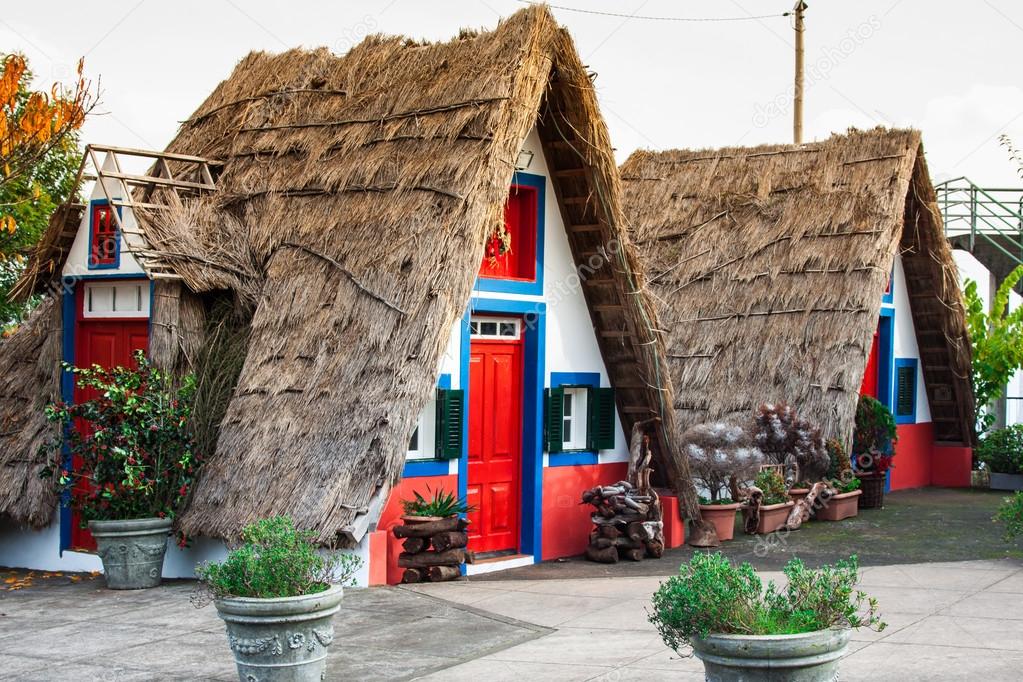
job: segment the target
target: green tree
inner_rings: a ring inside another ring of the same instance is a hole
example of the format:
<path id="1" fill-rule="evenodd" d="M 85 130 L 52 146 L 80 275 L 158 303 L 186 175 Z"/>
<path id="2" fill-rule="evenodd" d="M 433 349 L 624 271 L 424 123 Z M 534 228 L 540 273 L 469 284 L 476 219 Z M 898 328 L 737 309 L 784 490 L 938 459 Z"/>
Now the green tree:
<path id="1" fill-rule="evenodd" d="M 994 424 L 995 416 L 988 409 L 1002 394 L 1006 385 L 1016 371 L 1023 368 L 1023 305 L 1010 312 L 1008 308 L 1010 293 L 1023 276 L 1023 264 L 1011 272 L 999 286 L 989 308 L 985 310 L 984 302 L 978 294 L 976 281 L 967 279 L 965 285 L 966 319 L 973 349 L 972 370 L 972 379 L 976 408 L 976 428 L 979 434 L 986 432 Z"/>
<path id="2" fill-rule="evenodd" d="M 82 158 L 78 131 L 84 112 L 74 114 L 72 122 L 52 120 L 45 135 L 38 131 L 31 136 L 7 134 L 0 145 L 4 167 L 0 175 L 0 295 L 0 328 L 19 321 L 35 302 L 15 303 L 10 300 L 9 291 L 24 269 L 27 257 L 45 230 L 50 216 L 59 205 L 71 198 L 76 174 Z M 31 89 L 32 73 L 19 55 L 0 56 L 3 67 L 0 83 L 12 92 L 0 106 L 6 122 L 0 130 L 29 129 L 22 121 L 33 116 L 39 117 L 40 100 L 56 111 L 60 101 L 59 97 L 48 98 Z"/>

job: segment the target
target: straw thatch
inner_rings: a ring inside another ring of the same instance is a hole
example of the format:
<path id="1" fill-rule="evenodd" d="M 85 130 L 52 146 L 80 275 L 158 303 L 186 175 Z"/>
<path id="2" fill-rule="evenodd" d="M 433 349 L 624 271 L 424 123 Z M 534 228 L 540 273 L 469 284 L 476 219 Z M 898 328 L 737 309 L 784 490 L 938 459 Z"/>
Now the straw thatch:
<path id="1" fill-rule="evenodd" d="M 59 397 L 59 383 L 62 329 L 61 309 L 59 295 L 45 299 L 27 318 L 9 338 L 0 341 L 0 462 L 0 515 L 6 515 L 21 524 L 39 528 L 50 522 L 55 508 L 56 495 L 51 481 L 40 479 L 39 473 L 45 462 L 45 455 L 40 455 L 40 448 L 53 433 L 43 411 L 47 403 Z"/>
<path id="2" fill-rule="evenodd" d="M 652 306 L 645 297 L 627 236 L 622 233 L 620 189 L 610 143 L 590 79 L 569 38 L 544 7 L 530 7 L 485 33 L 465 32 L 449 43 L 422 44 L 395 37 L 371 37 L 340 58 L 324 49 L 249 54 L 185 123 L 167 151 L 210 158 L 217 170 L 217 192 L 183 201 L 156 188 L 145 200 L 170 209 L 137 212 L 144 253 L 174 271 L 185 287 L 161 289 L 156 305 L 193 294 L 234 297 L 239 318 L 251 319 L 245 359 L 212 453 L 181 525 L 190 534 L 232 538 L 247 523 L 268 514 L 289 513 L 325 541 L 357 539 L 366 526 L 367 513 L 399 476 L 416 419 L 434 391 L 440 358 L 454 324 L 464 314 L 482 257 L 485 238 L 501 220 L 516 157 L 528 132 L 537 126 L 556 190 L 570 238 L 605 360 L 614 379 L 624 424 L 660 413 L 670 399 L 658 370 L 659 345 Z M 209 304 L 199 311 L 181 300 L 188 319 L 164 312 L 154 323 L 154 349 L 162 366 L 190 367 L 211 355 L 185 342 L 213 312 Z M 670 481 L 689 491 L 687 469 L 669 456 L 661 467 Z"/>
<path id="3" fill-rule="evenodd" d="M 717 419 L 747 421 L 759 403 L 787 400 L 831 436 L 848 441 L 854 420 L 854 411 L 884 291 L 896 254 L 902 255 L 937 441 L 971 442 L 970 349 L 955 266 L 945 239 L 918 132 L 879 129 L 834 136 L 822 143 L 696 151 L 636 152 L 621 166 L 627 212 L 665 335 L 678 429 Z"/>

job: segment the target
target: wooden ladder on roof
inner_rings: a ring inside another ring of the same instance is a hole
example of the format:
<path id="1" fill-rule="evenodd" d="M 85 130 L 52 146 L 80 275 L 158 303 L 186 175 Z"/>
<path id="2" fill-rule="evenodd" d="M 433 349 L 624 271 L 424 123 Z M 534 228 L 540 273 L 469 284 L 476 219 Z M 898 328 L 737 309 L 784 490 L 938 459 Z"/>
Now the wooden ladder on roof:
<path id="1" fill-rule="evenodd" d="M 181 279 L 168 265 L 160 260 L 159 253 L 148 241 L 144 233 L 137 228 L 137 209 L 156 210 L 168 210 L 170 206 L 159 202 L 156 196 L 156 189 L 169 190 L 181 200 L 217 190 L 213 171 L 222 164 L 197 156 L 104 145 L 91 144 L 86 147 L 74 186 L 75 190 L 84 179 L 98 182 L 109 205 L 119 208 L 125 207 L 131 210 L 136 223 L 134 227 L 126 226 L 119 209 L 112 212 L 115 222 L 129 249 L 149 275 L 155 279 Z M 133 174 L 123 171 L 128 161 L 133 159 L 142 159 L 154 161 L 145 174 Z M 104 170 L 103 155 L 109 155 L 114 170 Z M 115 190 L 107 185 L 114 184 Z"/>

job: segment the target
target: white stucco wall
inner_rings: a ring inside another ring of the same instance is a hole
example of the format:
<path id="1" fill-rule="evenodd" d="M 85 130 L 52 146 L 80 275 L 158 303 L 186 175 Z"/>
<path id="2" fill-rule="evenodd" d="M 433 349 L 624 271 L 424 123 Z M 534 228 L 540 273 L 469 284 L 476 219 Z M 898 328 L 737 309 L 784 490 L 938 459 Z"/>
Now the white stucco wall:
<path id="1" fill-rule="evenodd" d="M 895 308 L 895 318 L 893 340 L 894 359 L 917 359 L 916 423 L 925 423 L 931 421 L 929 406 L 915 330 L 901 257 L 897 257 L 895 261 L 893 284 L 893 303 L 883 305 Z M 895 390 L 895 375 L 893 366 L 892 389 Z"/>

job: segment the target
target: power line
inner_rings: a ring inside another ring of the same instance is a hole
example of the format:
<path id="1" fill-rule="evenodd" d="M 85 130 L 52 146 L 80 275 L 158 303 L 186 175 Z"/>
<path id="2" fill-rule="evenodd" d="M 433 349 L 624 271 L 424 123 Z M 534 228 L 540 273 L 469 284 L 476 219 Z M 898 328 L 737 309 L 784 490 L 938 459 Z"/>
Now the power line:
<path id="1" fill-rule="evenodd" d="M 724 22 L 758 20 L 791 16 L 792 12 L 786 12 L 779 14 L 760 15 L 754 16 L 698 18 L 686 17 L 648 16 L 582 9 L 539 2 L 535 0 L 516 0 L 527 5 L 544 4 L 554 9 L 585 14 L 631 19 L 657 21 L 680 22 Z"/>

